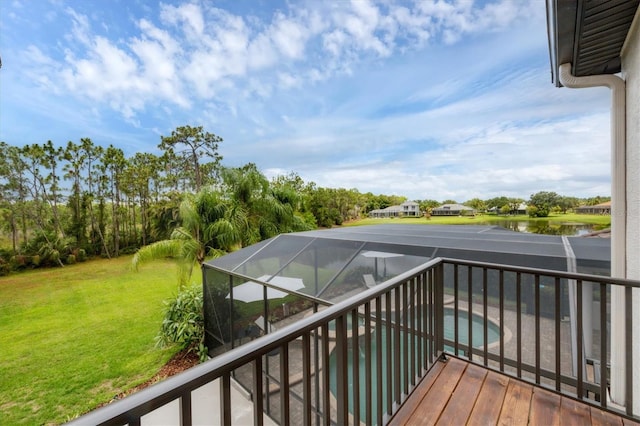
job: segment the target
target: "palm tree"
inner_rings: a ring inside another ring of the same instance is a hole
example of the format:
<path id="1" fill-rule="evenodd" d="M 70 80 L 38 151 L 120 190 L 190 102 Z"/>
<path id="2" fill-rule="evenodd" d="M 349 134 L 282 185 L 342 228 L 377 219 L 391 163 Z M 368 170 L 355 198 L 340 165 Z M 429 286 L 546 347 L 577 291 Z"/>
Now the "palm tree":
<path id="1" fill-rule="evenodd" d="M 169 257 L 175 259 L 178 265 L 179 287 L 183 288 L 191 277 L 195 263 L 201 266 L 207 257 L 217 257 L 226 252 L 235 249 L 240 243 L 240 234 L 231 222 L 226 218 L 228 208 L 224 199 L 220 193 L 208 189 L 204 189 L 194 196 L 188 194 L 180 205 L 179 214 L 181 226 L 177 227 L 171 234 L 169 239 L 159 241 L 143 247 L 135 254 L 132 260 L 132 266 L 136 271 L 140 264 L 153 260 Z"/>
<path id="2" fill-rule="evenodd" d="M 169 257 L 177 261 L 179 268 L 179 282 L 181 288 L 186 284 L 191 276 L 194 264 L 202 265 L 206 257 L 216 257 L 230 251 L 236 250 L 283 233 L 307 230 L 311 228 L 296 214 L 297 196 L 295 191 L 289 188 L 271 189 L 267 179 L 259 172 L 254 164 L 250 163 L 243 167 L 224 169 L 223 174 L 224 183 L 222 192 L 204 188 L 194 196 L 187 195 L 179 210 L 180 226 L 173 231 L 169 239 L 156 242 L 141 248 L 135 255 L 132 261 L 134 269 L 146 261 Z"/>
<path id="3" fill-rule="evenodd" d="M 283 233 L 307 230 L 311 229 L 300 216 L 294 215 L 298 204 L 298 195 L 292 188 L 284 187 L 272 187 L 264 175 L 260 173 L 253 162 L 239 168 L 228 168 L 223 170 L 222 175 L 225 187 L 229 196 L 229 211 L 228 218 L 233 227 L 240 231 L 242 246 L 247 246 Z"/>

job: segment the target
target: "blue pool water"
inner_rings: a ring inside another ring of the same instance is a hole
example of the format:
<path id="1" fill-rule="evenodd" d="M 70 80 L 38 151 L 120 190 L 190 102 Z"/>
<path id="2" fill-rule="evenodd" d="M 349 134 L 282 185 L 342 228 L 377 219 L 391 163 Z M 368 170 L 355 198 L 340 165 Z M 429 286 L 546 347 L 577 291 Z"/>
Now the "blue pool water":
<path id="1" fill-rule="evenodd" d="M 378 385 L 375 370 L 377 363 L 378 351 L 375 333 L 372 333 L 371 342 L 371 363 L 372 367 L 371 382 L 371 393 L 374 397 L 372 401 L 373 423 L 377 423 L 376 414 L 377 409 L 376 400 Z M 367 396 L 365 390 L 365 378 L 367 374 L 365 370 L 364 342 L 360 337 L 359 344 L 359 379 L 361 420 L 364 421 L 366 402 Z M 387 393 L 390 389 L 386 382 L 387 344 L 386 328 L 383 327 L 381 335 L 382 348 L 380 348 L 380 355 L 383 368 L 382 379 L 382 400 L 386 401 Z M 483 316 L 472 314 L 473 347 L 483 347 Z M 460 345 L 466 345 L 468 341 L 468 312 L 459 310 L 458 317 L 458 340 Z M 445 308 L 444 327 L 445 339 L 454 341 L 455 320 L 453 308 Z M 336 355 L 335 350 L 330 357 L 331 392 L 336 395 Z M 500 337 L 498 325 L 488 321 L 488 344 L 498 341 Z M 352 348 L 350 345 L 348 356 L 348 384 L 350 391 L 353 386 L 353 363 Z M 353 414 L 353 398 L 349 392 L 349 411 Z M 402 354 L 405 349 L 401 344 L 401 354 L 400 358 L 401 372 L 404 364 Z M 453 348 L 447 347 L 447 349 L 453 352 Z"/>

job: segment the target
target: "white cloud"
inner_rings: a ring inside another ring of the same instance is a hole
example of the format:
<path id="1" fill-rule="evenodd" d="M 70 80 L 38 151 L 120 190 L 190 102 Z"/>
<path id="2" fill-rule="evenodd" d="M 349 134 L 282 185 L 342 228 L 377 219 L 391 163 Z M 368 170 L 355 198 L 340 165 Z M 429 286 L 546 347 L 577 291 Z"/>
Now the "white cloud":
<path id="1" fill-rule="evenodd" d="M 270 174 L 293 170 L 323 186 L 356 187 L 362 191 L 403 194 L 411 198 L 458 199 L 506 194 L 525 197 L 536 191 L 569 188 L 577 195 L 607 191 L 608 159 L 608 126 L 606 91 L 554 89 L 548 80 L 547 47 L 539 3 L 504 0 L 476 5 L 468 1 L 314 2 L 287 4 L 278 10 L 253 4 L 262 14 L 241 13 L 242 5 L 222 10 L 225 4 L 200 1 L 147 7 L 127 14 L 128 21 L 109 21 L 99 13 L 84 15 L 82 5 L 60 6 L 55 23 L 61 28 L 48 44 L 32 39 L 20 49 L 22 88 L 38 87 L 32 103 L 21 103 L 51 119 L 56 115 L 34 105 L 59 105 L 66 115 L 75 107 L 82 130 L 92 128 L 116 144 L 121 136 L 109 127 L 123 124 L 134 135 L 147 131 L 152 137 L 140 137 L 135 149 L 154 148 L 159 135 L 185 123 L 200 124 L 226 139 L 220 150 L 229 166 L 253 161 Z M 131 135 L 122 139 L 135 144 Z"/>

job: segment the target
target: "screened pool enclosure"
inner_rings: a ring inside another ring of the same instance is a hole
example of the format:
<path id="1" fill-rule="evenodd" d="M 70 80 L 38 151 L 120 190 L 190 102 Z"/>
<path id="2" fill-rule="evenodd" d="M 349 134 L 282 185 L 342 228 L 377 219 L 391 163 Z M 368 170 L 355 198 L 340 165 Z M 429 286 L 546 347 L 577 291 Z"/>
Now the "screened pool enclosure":
<path id="1" fill-rule="evenodd" d="M 562 356 L 527 361 L 538 366 L 556 365 L 559 370 L 576 372 L 576 290 L 569 280 L 535 272 L 539 269 L 608 276 L 610 262 L 609 239 L 539 235 L 515 232 L 495 226 L 468 226 L 402 225 L 398 224 L 340 228 L 281 235 L 206 263 L 203 267 L 204 304 L 206 341 L 210 356 L 214 357 L 262 336 L 286 329 L 308 321 L 314 313 L 376 289 L 380 284 L 404 279 L 405 275 L 424 269 L 427 262 L 442 258 L 442 267 L 432 270 L 436 275 L 425 276 L 354 311 L 341 325 L 332 320 L 327 326 L 310 330 L 310 339 L 305 343 L 300 339 L 292 341 L 285 354 L 275 349 L 261 362 L 264 413 L 274 419 L 281 420 L 283 406 L 289 407 L 284 415 L 296 418 L 303 416 L 305 399 L 318 418 L 334 413 L 336 389 L 341 377 L 335 370 L 339 363 L 336 354 L 345 354 L 343 369 L 348 377 L 348 388 L 367 389 L 359 394 L 360 404 L 349 398 L 349 414 L 362 409 L 362 416 L 369 412 L 371 423 L 379 423 L 382 408 L 368 400 L 377 393 L 380 405 L 391 406 L 392 395 L 385 392 L 392 380 L 396 399 L 401 398 L 399 389 L 407 389 L 410 375 L 396 377 L 415 360 L 436 355 L 436 324 L 443 325 L 444 350 L 466 357 L 481 355 L 526 360 L 544 341 L 562 348 Z M 602 292 L 594 296 L 589 283 L 583 283 L 578 294 L 584 320 L 591 322 L 592 311 L 598 313 Z M 598 323 L 596 327 L 584 327 L 585 354 L 591 364 L 601 359 Z M 255 388 L 256 372 L 248 365 L 233 371 L 232 376 L 245 389 Z M 525 273 L 510 271 L 499 265 L 527 269 Z M 464 267 L 458 262 L 477 262 Z M 425 344 L 412 344 L 415 338 Z"/>
<path id="2" fill-rule="evenodd" d="M 337 303 L 405 272 L 437 257 L 600 275 L 609 275 L 609 239 L 538 235 L 510 231 L 496 226 L 377 225 L 312 231 L 281 235 L 206 263 L 203 268 L 206 343 L 213 356 L 267 333 L 278 329 L 325 306 Z M 566 290 L 562 300 L 562 315 L 569 315 L 569 294 Z M 451 288 L 452 277 L 444 268 L 445 295 Z M 497 285 L 488 285 L 488 296 L 497 295 Z M 505 285 L 508 298 L 510 286 L 507 279 Z M 497 278 L 489 281 L 497 284 Z"/>

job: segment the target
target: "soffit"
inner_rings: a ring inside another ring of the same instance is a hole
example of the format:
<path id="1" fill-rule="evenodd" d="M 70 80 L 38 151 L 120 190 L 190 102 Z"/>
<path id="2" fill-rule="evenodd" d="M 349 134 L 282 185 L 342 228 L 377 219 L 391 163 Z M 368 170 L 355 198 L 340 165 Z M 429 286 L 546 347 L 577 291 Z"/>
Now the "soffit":
<path id="1" fill-rule="evenodd" d="M 620 53 L 639 5 L 640 0 L 610 0 L 606 1 L 598 0 L 547 0 L 547 20 L 552 77 L 552 81 L 559 87 L 558 66 L 564 63 L 572 63 L 572 74 L 579 77 L 591 75 L 619 73 L 621 69 Z"/>

